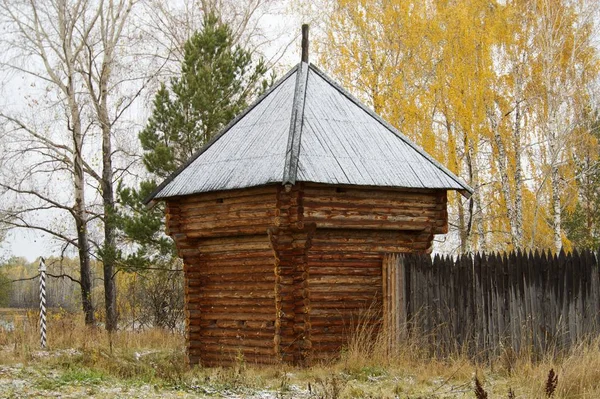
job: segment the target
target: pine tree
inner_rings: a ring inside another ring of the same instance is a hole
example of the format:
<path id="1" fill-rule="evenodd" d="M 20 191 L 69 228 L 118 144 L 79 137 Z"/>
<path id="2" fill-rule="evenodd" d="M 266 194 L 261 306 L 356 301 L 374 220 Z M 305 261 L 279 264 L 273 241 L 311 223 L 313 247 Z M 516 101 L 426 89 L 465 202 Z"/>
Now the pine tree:
<path id="1" fill-rule="evenodd" d="M 264 91 L 274 81 L 274 76 L 266 77 L 267 69 L 262 59 L 255 62 L 250 52 L 234 44 L 231 29 L 214 15 L 208 14 L 204 20 L 203 29 L 195 33 L 186 43 L 184 57 L 181 67 L 181 76 L 172 79 L 168 88 L 164 83 L 155 95 L 152 115 L 139 137 L 144 152 L 143 162 L 147 170 L 153 178 L 142 182 L 138 188 L 119 187 L 119 197 L 122 209 L 118 216 L 118 222 L 128 241 L 134 245 L 135 251 L 123 257 L 124 266 L 136 270 L 149 266 L 167 268 L 174 264 L 176 258 L 172 241 L 162 233 L 164 224 L 164 209 L 160 204 L 147 211 L 142 201 L 157 187 L 157 181 L 166 178 L 194 154 L 240 112 L 248 106 L 249 101 Z"/>
<path id="2" fill-rule="evenodd" d="M 189 158 L 216 133 L 248 105 L 248 100 L 261 92 L 268 84 L 264 77 L 266 68 L 262 60 L 254 64 L 250 53 L 239 46 L 233 47 L 233 38 L 230 29 L 213 15 L 209 15 L 205 18 L 203 30 L 194 34 L 186 44 L 181 77 L 172 79 L 169 91 L 164 84 L 155 96 L 153 114 L 146 127 L 139 135 L 140 141 L 145 152 L 143 160 L 148 171 L 158 177 L 165 178 Z"/>

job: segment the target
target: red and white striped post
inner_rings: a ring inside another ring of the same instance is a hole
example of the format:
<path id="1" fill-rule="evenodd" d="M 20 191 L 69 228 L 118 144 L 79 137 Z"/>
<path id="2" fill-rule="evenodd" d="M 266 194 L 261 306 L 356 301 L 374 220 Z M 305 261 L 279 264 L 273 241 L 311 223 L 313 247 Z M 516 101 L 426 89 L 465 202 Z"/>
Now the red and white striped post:
<path id="1" fill-rule="evenodd" d="M 41 346 L 44 350 L 47 344 L 46 339 L 46 270 L 46 266 L 43 257 L 41 257 L 39 266 L 40 278 L 40 331 Z"/>

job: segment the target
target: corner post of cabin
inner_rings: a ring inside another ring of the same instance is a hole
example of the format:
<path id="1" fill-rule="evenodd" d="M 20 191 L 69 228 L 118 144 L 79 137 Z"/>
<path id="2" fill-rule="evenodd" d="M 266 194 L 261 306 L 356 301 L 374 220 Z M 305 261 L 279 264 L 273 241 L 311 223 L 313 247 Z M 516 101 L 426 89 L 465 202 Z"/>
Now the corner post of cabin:
<path id="1" fill-rule="evenodd" d="M 279 188 L 277 198 L 276 222 L 274 227 L 269 230 L 269 234 L 275 258 L 275 308 L 276 312 L 274 348 L 279 361 L 296 365 L 306 365 L 310 363 L 312 348 L 310 337 L 310 299 L 308 283 L 309 274 L 307 252 L 310 247 L 315 228 L 314 224 L 304 224 L 303 219 L 303 184 L 289 186 L 283 186 Z"/>
<path id="2" fill-rule="evenodd" d="M 182 221 L 181 202 L 176 199 L 166 201 L 166 220 L 165 233 L 171 236 L 175 242 L 178 256 L 182 259 L 183 263 L 184 281 L 184 303 L 185 325 L 186 349 L 186 361 L 188 365 L 196 365 L 200 363 L 201 357 L 198 339 L 193 339 L 194 332 L 198 327 L 193 325 L 190 306 L 192 299 L 199 288 L 199 281 L 194 265 L 199 264 L 200 258 L 200 252 L 198 249 L 198 240 L 189 238 L 184 231 L 184 224 Z"/>

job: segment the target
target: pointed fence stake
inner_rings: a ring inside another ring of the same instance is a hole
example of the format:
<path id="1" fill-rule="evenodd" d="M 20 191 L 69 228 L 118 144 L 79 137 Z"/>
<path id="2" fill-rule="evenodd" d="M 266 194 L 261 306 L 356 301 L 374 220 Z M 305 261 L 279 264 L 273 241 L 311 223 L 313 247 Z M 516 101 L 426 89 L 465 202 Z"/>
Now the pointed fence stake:
<path id="1" fill-rule="evenodd" d="M 40 330 L 41 348 L 45 349 L 47 344 L 46 339 L 46 267 L 45 262 L 43 257 L 41 257 L 39 266 L 40 278 Z"/>

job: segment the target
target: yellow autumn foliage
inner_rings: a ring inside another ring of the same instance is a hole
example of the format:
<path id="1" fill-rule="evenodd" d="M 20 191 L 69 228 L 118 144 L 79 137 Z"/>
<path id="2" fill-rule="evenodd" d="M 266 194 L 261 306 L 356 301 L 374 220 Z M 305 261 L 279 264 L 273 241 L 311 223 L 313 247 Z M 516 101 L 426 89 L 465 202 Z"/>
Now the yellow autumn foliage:
<path id="1" fill-rule="evenodd" d="M 589 146 L 592 136 L 582 120 L 582 111 L 590 108 L 589 83 L 598 78 L 599 57 L 592 43 L 595 24 L 589 17 L 593 4 L 585 0 L 508 0 L 504 1 L 474 0 L 455 1 L 447 0 L 413 1 L 385 0 L 334 0 L 324 38 L 319 44 L 320 63 L 342 83 L 392 124 L 469 183 L 476 191 L 470 200 L 451 194 L 451 221 L 458 250 L 507 250 L 515 247 L 549 249 L 572 246 L 561 225 L 563 213 L 572 211 L 580 199 L 580 179 L 574 163 Z"/>

